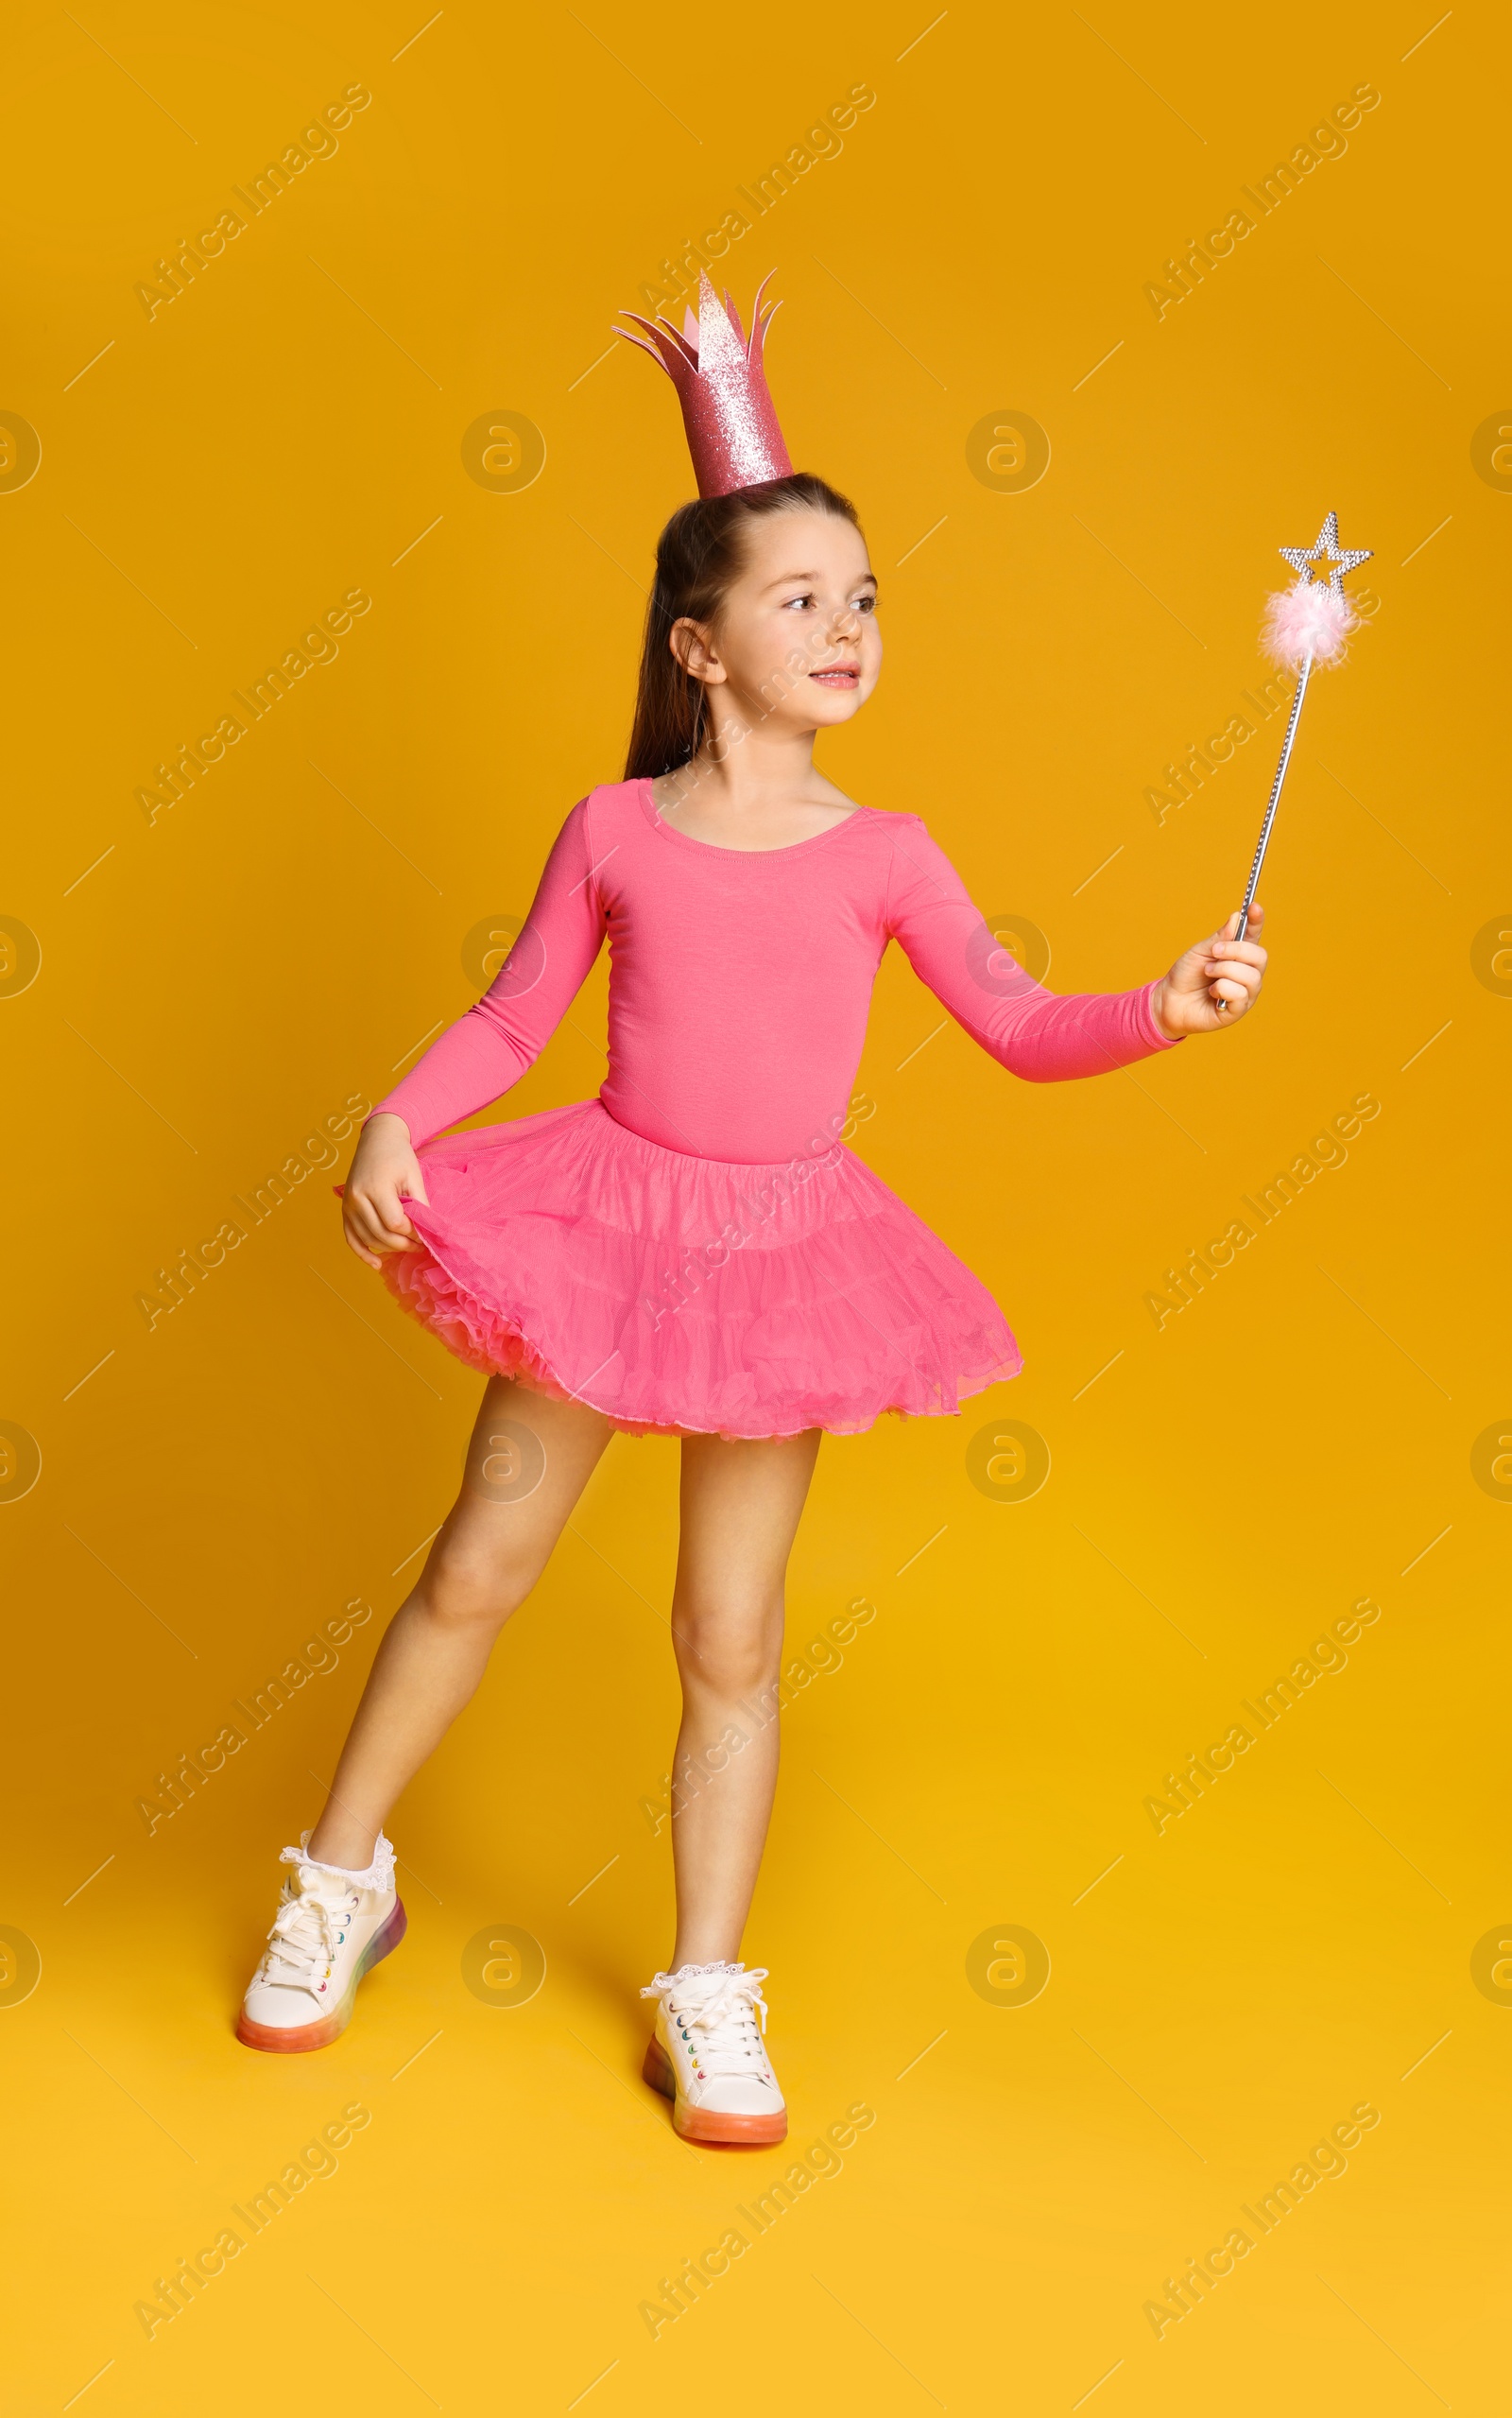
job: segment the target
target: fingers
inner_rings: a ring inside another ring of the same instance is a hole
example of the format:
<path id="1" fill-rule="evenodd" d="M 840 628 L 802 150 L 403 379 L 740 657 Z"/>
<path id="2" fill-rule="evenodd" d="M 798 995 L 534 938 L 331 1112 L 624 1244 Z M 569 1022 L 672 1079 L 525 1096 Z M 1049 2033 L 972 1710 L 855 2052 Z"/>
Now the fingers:
<path id="1" fill-rule="evenodd" d="M 1267 952 L 1254 941 L 1219 938 L 1211 944 L 1202 973 L 1208 977 L 1210 995 L 1222 1006 L 1241 1010 L 1252 1002 L 1260 988 L 1267 961 Z"/>
<path id="2" fill-rule="evenodd" d="M 1252 1004 L 1262 986 L 1267 953 L 1258 944 L 1231 940 L 1217 941 L 1211 945 L 1203 972 L 1208 978 L 1208 994 L 1221 1010 L 1238 1014 Z"/>
<path id="3" fill-rule="evenodd" d="M 348 1238 L 362 1256 L 422 1250 L 405 1212 L 397 1185 L 389 1181 L 358 1187 L 349 1183 L 343 1203 Z"/>
<path id="4" fill-rule="evenodd" d="M 1209 945 L 1209 959 L 1226 969 L 1238 964 L 1246 964 L 1263 972 L 1269 955 L 1264 948 L 1249 941 L 1226 940 L 1219 937 Z"/>
<path id="5" fill-rule="evenodd" d="M 1220 1005 L 1240 1011 L 1250 1005 L 1258 995 L 1262 978 L 1258 970 L 1250 967 L 1236 968 L 1211 982 L 1208 987 L 1209 996 Z"/>
<path id="6" fill-rule="evenodd" d="M 380 1267 L 384 1258 L 400 1252 L 422 1252 L 424 1248 L 406 1211 L 406 1201 L 430 1206 L 419 1159 L 410 1146 L 408 1131 L 400 1118 L 385 1114 L 364 1127 L 343 1192 L 344 1231 L 350 1248 L 369 1267 Z"/>
<path id="7" fill-rule="evenodd" d="M 375 1269 L 381 1269 L 381 1260 L 358 1239 L 349 1219 L 344 1218 L 343 1223 L 344 1237 L 350 1249 L 368 1266 Z"/>
<path id="8" fill-rule="evenodd" d="M 380 1235 L 391 1247 L 405 1247 L 414 1232 L 396 1181 L 373 1182 L 359 1198 L 363 1201 Z"/>
<path id="9" fill-rule="evenodd" d="M 380 1267 L 382 1257 L 420 1249 L 418 1244 L 401 1237 L 391 1237 L 373 1222 L 350 1215 L 343 1219 L 343 1231 L 348 1244 L 368 1266 Z"/>
<path id="10" fill-rule="evenodd" d="M 1227 977 L 1245 983 L 1252 990 L 1258 990 L 1263 977 L 1266 953 L 1260 950 L 1251 950 L 1247 944 L 1219 943 L 1210 954 L 1205 970 L 1210 978 Z"/>
<path id="11" fill-rule="evenodd" d="M 1237 940 L 1241 911 L 1234 911 L 1210 943 L 1199 974 L 1206 978 L 1209 995 L 1220 1014 L 1234 1018 L 1246 1010 L 1258 994 L 1269 956 L 1256 938 L 1264 922 L 1264 910 L 1257 901 L 1249 907 L 1244 941 Z"/>

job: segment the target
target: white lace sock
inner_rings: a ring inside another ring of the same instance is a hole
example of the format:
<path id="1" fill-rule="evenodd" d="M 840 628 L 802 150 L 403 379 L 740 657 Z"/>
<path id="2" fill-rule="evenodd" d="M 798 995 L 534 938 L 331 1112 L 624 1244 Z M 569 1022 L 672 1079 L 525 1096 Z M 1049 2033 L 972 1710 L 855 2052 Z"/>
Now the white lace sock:
<path id="1" fill-rule="evenodd" d="M 669 1986 L 701 1975 L 725 1973 L 735 1974 L 745 1971 L 743 1963 L 716 1960 L 709 1963 L 685 1963 L 670 1973 L 659 1973 L 648 1987 L 643 1988 L 640 1994 L 642 1997 L 655 1996 Z"/>
<path id="2" fill-rule="evenodd" d="M 333 1874 L 358 1888 L 387 1891 L 394 1888 L 395 1857 L 392 1844 L 380 1830 L 376 1840 L 373 1860 L 366 1871 L 356 1871 L 328 1863 L 308 1854 L 307 1847 L 312 1832 L 302 1832 L 299 1847 L 286 1846 L 281 1853 L 280 1862 L 309 1866 Z"/>

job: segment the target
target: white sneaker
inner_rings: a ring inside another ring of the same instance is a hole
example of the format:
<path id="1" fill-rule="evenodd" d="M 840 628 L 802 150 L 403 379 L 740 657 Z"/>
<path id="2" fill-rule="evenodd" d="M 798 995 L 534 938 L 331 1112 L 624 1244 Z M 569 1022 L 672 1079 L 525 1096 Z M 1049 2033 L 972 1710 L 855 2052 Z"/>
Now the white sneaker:
<path id="1" fill-rule="evenodd" d="M 658 1999 L 655 2030 L 643 2065 L 643 2079 L 673 2100 L 675 2131 L 690 2140 L 735 2145 L 781 2143 L 788 2132 L 785 2105 L 763 2043 L 767 2008 L 759 1987 L 768 1970 L 728 1963 L 683 1966 L 675 1974 L 661 1973 L 640 1995 Z"/>
<path id="2" fill-rule="evenodd" d="M 296 1874 L 284 1881 L 267 1946 L 246 1993 L 235 2031 L 242 2043 L 262 2050 L 290 2053 L 320 2048 L 335 2041 L 350 2021 L 358 1984 L 368 1971 L 401 1942 L 406 1927 L 406 1914 L 395 1890 L 392 1844 L 380 1833 L 371 1868 L 361 1874 L 309 1861 L 304 1855 L 310 1834 L 303 1833 L 299 1848 L 284 1848 L 279 1860 L 296 1865 Z"/>

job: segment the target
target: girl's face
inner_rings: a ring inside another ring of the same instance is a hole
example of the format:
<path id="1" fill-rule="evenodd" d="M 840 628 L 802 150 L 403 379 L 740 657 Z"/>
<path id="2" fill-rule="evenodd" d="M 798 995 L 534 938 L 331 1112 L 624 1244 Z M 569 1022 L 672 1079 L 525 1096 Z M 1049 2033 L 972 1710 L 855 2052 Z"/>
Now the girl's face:
<path id="1" fill-rule="evenodd" d="M 875 613 L 877 586 L 861 535 L 849 520 L 801 507 L 748 523 L 746 565 L 729 592 L 715 623 L 678 622 L 671 636 L 674 648 L 689 671 L 718 694 L 710 699 L 777 734 L 811 732 L 850 721 L 869 696 L 879 676 L 883 648 Z"/>

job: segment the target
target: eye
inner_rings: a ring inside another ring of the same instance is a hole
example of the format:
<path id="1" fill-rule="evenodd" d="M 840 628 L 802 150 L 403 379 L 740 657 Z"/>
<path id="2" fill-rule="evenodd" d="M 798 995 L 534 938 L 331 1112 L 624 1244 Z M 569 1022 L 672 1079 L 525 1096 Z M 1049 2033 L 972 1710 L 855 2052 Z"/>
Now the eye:
<path id="1" fill-rule="evenodd" d="M 803 609 L 812 605 L 814 601 L 812 591 L 786 600 L 782 610 L 790 611 L 797 609 Z"/>
<path id="2" fill-rule="evenodd" d="M 877 602 L 876 594 L 868 592 L 852 600 L 855 610 L 864 613 L 875 613 Z"/>

